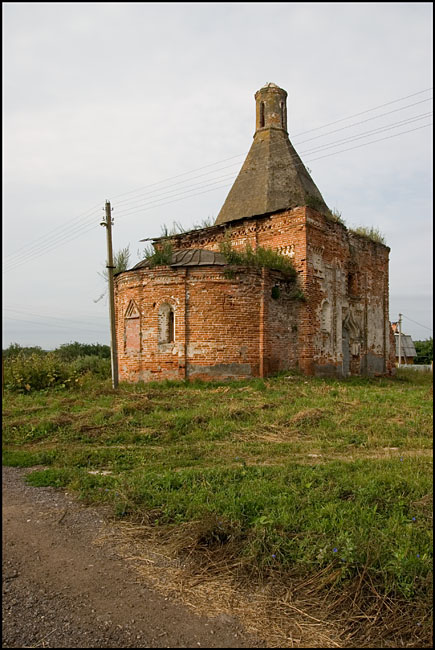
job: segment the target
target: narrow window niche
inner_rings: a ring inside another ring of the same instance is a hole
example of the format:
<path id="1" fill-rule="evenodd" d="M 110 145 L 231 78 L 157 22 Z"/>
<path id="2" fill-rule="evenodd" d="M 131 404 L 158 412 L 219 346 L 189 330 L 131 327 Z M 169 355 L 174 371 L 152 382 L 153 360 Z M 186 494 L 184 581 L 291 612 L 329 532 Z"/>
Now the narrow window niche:
<path id="1" fill-rule="evenodd" d="M 260 128 L 263 128 L 265 125 L 265 106 L 264 102 L 260 102 Z"/>
<path id="2" fill-rule="evenodd" d="M 174 309 L 169 303 L 164 303 L 159 307 L 158 322 L 158 342 L 163 344 L 172 343 L 175 341 L 175 316 Z"/>
<path id="3" fill-rule="evenodd" d="M 321 331 L 325 333 L 330 333 L 332 328 L 332 309 L 330 304 L 328 300 L 324 300 L 321 309 Z"/>
<path id="4" fill-rule="evenodd" d="M 284 102 L 280 102 L 281 116 L 281 124 L 283 129 L 287 128 L 286 127 L 286 121 L 285 108 L 285 104 Z"/>

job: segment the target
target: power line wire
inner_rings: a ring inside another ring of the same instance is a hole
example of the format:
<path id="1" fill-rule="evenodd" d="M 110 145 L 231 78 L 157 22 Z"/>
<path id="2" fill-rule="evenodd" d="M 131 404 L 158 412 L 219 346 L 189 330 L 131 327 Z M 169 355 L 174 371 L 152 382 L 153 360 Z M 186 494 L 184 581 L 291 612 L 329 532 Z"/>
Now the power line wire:
<path id="1" fill-rule="evenodd" d="M 312 162 L 324 158 L 351 150 L 370 145 L 371 144 L 403 135 L 403 134 L 408 133 L 422 129 L 432 125 L 431 123 L 419 127 L 388 136 L 384 138 L 377 139 L 370 142 L 361 144 L 356 146 L 341 150 L 337 152 L 334 152 L 330 154 L 309 160 L 306 162 Z"/>
<path id="2" fill-rule="evenodd" d="M 87 232 L 89 232 L 90 227 L 96 227 L 95 221 L 98 213 L 96 213 L 92 218 L 83 223 L 79 223 L 74 227 L 67 227 L 64 231 L 50 237 L 45 240 L 47 241 L 36 244 L 29 243 L 27 250 L 5 262 L 6 269 L 24 259 L 31 258 L 35 256 L 38 257 L 41 251 L 51 250 L 57 246 L 67 241 L 75 239 L 74 235 L 78 232 L 78 236 Z"/>
<path id="3" fill-rule="evenodd" d="M 156 200 L 148 201 L 136 206 L 130 210 L 130 208 L 125 208 L 117 211 L 117 216 L 126 216 L 133 213 L 138 211 L 138 208 L 153 205 L 156 207 L 163 204 L 158 203 L 157 205 L 154 205 L 159 199 Z M 305 161 L 307 163 L 312 162 L 319 159 L 345 151 L 359 147 L 353 147 L 346 149 L 342 150 L 328 154 L 319 158 L 313 158 Z M 338 145 L 329 144 L 325 145 L 322 145 L 322 147 L 308 152 L 301 152 L 304 153 L 312 153 L 319 152 L 319 149 L 323 150 L 331 147 L 332 146 L 340 146 Z M 362 137 L 369 137 L 366 135 L 361 136 L 356 136 L 346 141 L 353 141 Z M 380 141 L 388 138 L 381 138 L 364 144 L 369 144 Z M 404 133 L 408 133 L 410 131 L 405 131 L 388 137 L 395 137 Z M 297 166 L 306 166 L 302 161 L 299 163 L 293 163 Z M 261 168 L 257 170 L 257 174 L 261 174 L 263 170 Z M 396 127 L 387 127 L 382 130 L 387 130 L 390 128 L 398 128 Z M 431 126 L 429 125 L 425 125 L 417 128 L 424 128 L 424 126 Z M 191 195 L 196 197 L 196 194 Z M 417 130 L 416 128 L 411 130 Z M 366 146 L 364 145 L 358 145 L 361 146 Z"/>
<path id="4" fill-rule="evenodd" d="M 13 321 L 21 323 L 30 323 L 35 325 L 41 325 L 45 327 L 53 327 L 63 329 L 73 329 L 65 325 L 62 325 L 55 323 L 40 321 L 35 321 L 28 319 L 19 319 L 7 316 L 4 321 Z M 91 331 L 100 333 L 106 328 L 97 329 L 93 329 L 87 327 L 83 329 L 74 324 L 74 330 L 79 330 L 85 332 L 89 332 Z"/>
<path id="5" fill-rule="evenodd" d="M 335 121 L 312 129 L 293 135 L 293 137 L 297 137 L 313 131 L 328 127 L 354 117 L 365 114 L 372 111 L 385 106 L 393 104 L 408 98 L 413 97 L 433 89 L 433 86 L 428 88 L 420 91 L 397 99 L 377 106 L 366 110 Z"/>
<path id="6" fill-rule="evenodd" d="M 2 272 L 7 273 L 14 270 L 23 264 L 38 258 L 46 254 L 55 248 L 59 246 L 70 242 L 88 233 L 92 230 L 98 227 L 98 224 L 93 223 L 95 224 L 91 225 L 85 230 L 80 229 L 80 232 L 73 237 L 69 237 L 69 235 L 65 235 L 63 239 L 53 243 L 44 249 L 41 250 L 30 255 L 30 257 L 24 258 L 17 262 L 12 266 L 6 269 Z"/>
<path id="7" fill-rule="evenodd" d="M 340 146 L 342 143 L 354 141 L 368 136 L 374 134 L 379 133 L 412 123 L 426 118 L 432 115 L 432 112 L 428 112 L 405 120 L 399 121 L 388 126 L 380 127 L 379 128 L 364 132 L 361 134 L 350 136 L 341 140 L 339 140 L 333 143 L 327 143 L 318 147 L 302 152 L 301 155 L 309 154 L 317 151 L 326 149 L 331 147 Z"/>
<path id="8" fill-rule="evenodd" d="M 426 326 L 421 324 L 414 320 L 402 313 L 402 317 L 403 316 L 414 323 L 424 328 L 429 330 L 429 331 L 433 332 L 433 328 L 430 328 Z"/>
<path id="9" fill-rule="evenodd" d="M 88 322 L 84 320 L 79 319 L 79 320 L 68 318 L 63 318 L 58 316 L 54 316 L 47 314 L 42 315 L 37 313 L 26 311 L 5 307 L 4 306 L 4 311 L 13 312 L 13 313 L 22 314 L 30 316 L 35 316 L 39 318 L 48 318 L 52 321 L 61 321 L 61 323 L 67 322 L 72 324 L 87 325 L 95 325 L 95 322 Z"/>
<path id="10" fill-rule="evenodd" d="M 62 242 L 65 242 L 65 238 L 69 241 L 76 238 L 90 231 L 94 226 L 92 228 L 88 228 L 88 223 L 84 223 L 81 225 L 77 224 L 66 229 L 54 236 L 52 235 L 47 242 L 48 248 L 43 249 L 43 251 L 39 250 L 37 255 L 33 255 L 32 257 L 38 257 L 42 254 L 51 250 L 57 245 Z M 336 143 L 325 144 L 321 146 L 309 151 L 308 153 L 332 147 L 333 146 L 339 146 L 340 143 L 348 141 L 353 141 L 362 137 L 366 137 L 372 133 L 377 132 L 382 132 L 383 130 L 387 130 L 391 128 L 396 128 L 398 127 L 393 125 L 389 126 L 381 127 L 370 132 L 356 136 L 352 136 Z M 194 187 L 199 184 L 202 187 L 206 187 L 209 185 L 215 184 L 219 179 L 222 179 L 226 177 L 216 177 L 218 180 L 213 180 L 213 182 L 203 185 L 197 183 L 189 187 Z M 413 118 L 408 118 L 408 120 L 404 120 L 399 123 L 396 123 L 396 125 L 408 123 L 417 119 L 422 119 L 418 116 Z M 135 212 L 129 209 L 134 206 L 124 206 L 130 211 L 126 213 L 126 210 L 121 211 L 121 215 L 131 214 Z M 28 249 L 27 254 L 32 251 L 35 247 L 39 247 L 37 243 L 32 243 L 30 249 Z M 163 194 L 173 193 L 176 190 L 171 190 L 164 192 L 160 192 L 160 195 Z M 214 170 L 214 172 L 210 172 L 197 176 L 205 176 L 220 170 Z M 157 207 L 160 205 L 165 205 L 174 201 L 169 201 L 163 204 L 160 203 L 154 207 Z M 74 233 L 78 233 L 75 238 L 70 238 L 70 235 Z M 181 183 L 184 183 L 194 179 L 186 179 L 186 181 L 182 181 Z M 180 194 L 184 194 L 190 190 L 185 190 Z M 152 201 L 152 203 L 156 204 L 157 198 Z M 239 163 L 235 163 L 234 165 L 226 166 L 229 167 L 234 166 Z M 141 205 L 148 205 L 151 203 L 149 202 Z M 134 199 L 130 199 L 126 202 L 132 201 Z M 179 185 L 179 182 L 173 185 Z M 351 149 L 346 149 L 342 151 L 350 150 Z M 158 197 L 159 193 L 154 196 Z M 376 140 L 372 142 L 376 142 L 380 140 Z M 136 201 L 140 197 L 136 197 Z M 59 227 L 54 230 L 57 230 L 61 227 Z M 320 158 L 316 158 L 315 160 L 320 159 Z M 198 194 L 204 193 L 203 191 Z M 86 217 L 87 221 L 90 220 Z M 399 99 L 394 101 L 400 101 Z M 220 189 L 219 187 L 214 189 Z M 21 251 L 22 249 L 25 247 L 21 247 Z M 420 92 L 425 92 L 424 90 Z M 410 131 L 405 131 L 405 133 Z M 400 135 L 399 133 L 395 135 Z M 306 151 L 302 153 L 307 153 Z M 335 153 L 340 153 L 339 151 Z M 232 159 L 229 158 L 225 160 Z M 212 166 L 211 164 L 207 166 Z M 190 196 L 195 196 L 195 194 Z M 16 268 L 15 266 L 12 268 Z"/>
<path id="11" fill-rule="evenodd" d="M 125 211 L 119 216 L 127 216 L 134 213 L 141 212 L 182 200 L 218 189 L 222 189 L 224 187 L 228 187 L 228 185 L 225 185 L 188 195 L 187 197 L 176 198 L 170 201 L 159 203 L 155 201 L 146 203 L 136 209 Z M 347 151 L 369 145 L 386 139 L 390 139 L 397 136 L 424 128 L 431 125 L 429 124 L 417 128 L 401 132 L 384 138 L 380 138 L 367 143 L 362 144 L 318 157 L 305 161 L 308 163 Z M 33 255 L 33 258 L 37 258 L 53 249 L 57 244 L 45 250 L 41 251 L 36 255 Z M 30 260 L 24 259 L 16 265 L 6 270 L 5 272 L 11 271 Z M 81 232 L 74 237 L 67 240 L 70 241 L 82 235 L 96 227 L 96 225 L 93 225 L 84 232 Z M 306 166 L 301 161 L 301 165 Z"/>
<path id="12" fill-rule="evenodd" d="M 434 98 L 431 97 L 415 103 L 389 111 L 385 113 L 368 118 L 365 120 L 358 121 L 346 126 L 335 129 L 324 134 L 318 135 L 308 139 L 299 142 L 295 142 L 295 144 L 302 144 L 325 136 L 343 130 L 380 118 L 393 113 L 398 112 L 422 103 L 430 101 Z"/>
<path id="13" fill-rule="evenodd" d="M 382 104 L 362 112 L 353 115 L 346 118 L 341 118 L 341 119 L 329 124 L 309 130 L 309 131 L 318 130 L 327 126 L 333 124 L 343 121 L 352 117 L 360 115 L 382 107 L 388 105 L 402 101 L 407 98 L 415 96 L 431 90 L 431 88 L 428 88 L 413 94 L 402 97 L 392 101 L 385 104 Z M 427 101 L 432 98 L 428 98 L 430 99 L 421 100 L 421 102 L 417 102 L 394 110 L 368 119 L 372 120 L 386 115 L 392 112 L 403 110 L 407 108 L 411 107 L 417 104 Z M 240 155 L 230 157 L 214 163 L 196 169 L 203 169 L 209 167 L 215 166 L 215 165 L 228 160 L 241 157 L 244 154 L 238 154 Z M 46 243 L 47 237 L 46 235 L 39 238 L 30 245 L 32 250 L 37 244 L 42 242 Z M 12 258 L 16 256 L 19 252 L 28 247 L 28 245 L 24 245 L 14 252 L 6 256 L 8 258 Z M 363 120 L 363 121 L 355 123 L 351 125 L 346 126 L 336 130 L 336 131 L 348 128 L 355 126 L 368 120 Z M 54 233 L 60 229 L 62 233 L 66 231 L 64 225 L 59 226 L 51 232 Z M 202 175 L 197 176 L 192 179 L 185 179 L 188 181 L 198 177 L 208 175 L 215 172 L 221 170 L 213 170 Z M 137 192 L 139 190 L 132 190 L 132 191 L 119 195 L 115 195 L 115 197 L 133 193 Z M 177 176 L 178 177 L 192 173 L 192 172 L 196 170 L 191 170 L 190 172 L 186 172 Z M 72 232 L 76 232 L 77 223 L 74 223 Z M 163 183 L 165 179 L 156 183 L 152 184 L 154 186 Z M 328 134 L 322 134 L 314 138 L 323 137 Z M 125 202 L 129 202 L 133 199 L 125 199 L 121 202 L 127 201 Z M 48 239 L 52 239 L 54 236 L 54 234 L 50 234 Z M 178 184 L 186 182 L 186 181 L 180 181 Z M 229 167 L 234 166 L 238 163 L 234 163 L 236 164 L 228 166 Z M 144 186 L 149 188 L 151 186 Z M 86 213 L 80 213 L 83 214 L 88 214 Z M 301 144 L 300 142 L 296 144 Z M 311 140 L 315 138 L 309 139 Z M 171 180 L 170 179 L 166 179 L 167 180 Z M 70 221 L 74 221 L 74 219 Z M 93 210 L 94 208 L 90 209 Z M 296 134 L 299 135 L 301 134 Z M 305 142 L 307 141 L 302 141 Z M 226 168 L 221 168 L 224 169 Z M 174 178 L 176 177 L 171 177 Z M 99 206 L 94 206 L 97 207 Z M 87 224 L 82 224 L 85 225 Z"/>
<path id="14" fill-rule="evenodd" d="M 408 98 L 413 97 L 433 89 L 433 87 L 431 87 L 409 95 L 398 98 L 394 100 L 374 107 L 366 110 L 332 122 L 292 135 L 292 139 L 300 135 L 331 126 L 335 124 L 372 111 L 385 106 L 393 104 Z M 220 160 L 210 164 L 199 167 L 183 173 L 175 175 L 154 183 L 146 185 L 136 189 L 116 195 L 112 196 L 113 199 L 129 194 L 140 191 L 149 187 L 192 173 L 229 160 L 243 156 L 244 153 Z"/>
<path id="15" fill-rule="evenodd" d="M 197 186 L 206 187 L 209 183 L 205 184 L 201 181 L 192 185 L 184 186 L 184 188 L 174 189 L 169 190 L 150 195 L 153 197 L 153 201 L 155 197 L 158 201 L 158 197 L 164 195 L 176 192 L 178 192 L 182 189 L 187 191 L 191 188 L 196 188 Z M 124 210 L 128 210 L 129 208 L 134 206 L 138 201 L 140 205 L 141 200 L 138 196 L 137 200 L 133 201 L 131 205 L 123 206 L 122 205 L 120 209 L 117 203 L 116 208 L 117 213 L 118 213 Z M 218 182 L 223 179 L 234 178 L 234 172 L 222 176 L 214 177 L 208 180 L 212 182 Z M 235 163 L 238 165 L 240 163 Z"/>
<path id="16" fill-rule="evenodd" d="M 397 122 L 389 126 L 380 127 L 376 129 L 331 143 L 327 143 L 315 148 L 302 152 L 301 155 L 313 153 L 333 147 L 339 146 L 345 142 L 351 142 L 368 136 L 372 134 L 385 131 L 409 123 L 422 119 L 431 113 L 427 113 Z M 58 233 L 47 240 L 46 244 L 50 246 L 50 250 L 57 245 L 73 234 L 77 233 L 81 234 L 83 230 L 89 231 L 87 222 L 82 224 L 78 224 L 74 227 L 70 227 L 63 232 Z M 234 176 L 231 174 L 229 175 L 212 178 L 212 182 L 205 184 L 197 183 L 186 187 L 185 191 L 180 192 L 177 197 L 191 191 L 189 188 L 204 187 L 215 184 L 221 180 Z M 172 189 L 154 194 L 153 199 L 151 203 L 156 203 L 161 195 L 173 194 L 179 190 Z M 128 212 L 123 209 L 118 213 L 122 215 L 131 214 L 131 208 L 143 205 L 147 205 L 151 202 L 141 203 L 138 204 L 136 199 L 136 205 L 125 206 Z M 35 243 L 26 251 L 27 255 L 40 247 L 40 243 Z M 14 258 L 8 262 L 14 264 Z M 89 221 L 89 217 L 85 220 Z"/>
<path id="17" fill-rule="evenodd" d="M 353 127 L 371 120 L 377 119 L 385 116 L 391 113 L 403 110 L 424 102 L 432 100 L 429 98 L 412 104 L 367 119 L 336 129 L 325 134 L 318 135 L 313 138 L 293 143 L 297 145 L 317 139 L 333 133 Z M 163 189 L 170 188 L 201 177 L 207 176 L 216 172 L 239 165 L 239 163 L 233 163 L 233 164 L 195 176 L 190 179 L 188 179 L 172 184 Z M 142 193 L 135 197 L 123 199 L 117 202 L 118 206 L 125 203 L 129 203 L 149 194 L 154 194 L 155 190 L 148 190 L 148 192 Z M 239 158 L 247 154 L 245 153 L 208 165 L 205 167 L 210 167 L 234 158 Z M 158 183 L 152 184 L 153 186 L 164 182 L 166 181 L 159 181 Z M 137 192 L 140 190 L 134 190 L 130 192 Z M 192 173 L 194 172 L 186 172 L 186 174 Z"/>
<path id="18" fill-rule="evenodd" d="M 81 213 L 77 216 L 67 222 L 68 223 L 74 221 L 74 226 L 78 225 L 77 224 L 76 219 L 82 217 L 88 219 L 92 211 L 92 217 L 96 212 L 96 208 L 100 206 L 95 206 L 86 211 Z M 5 256 L 6 258 L 10 257 L 14 257 L 21 251 L 29 245 L 25 244 L 13 252 Z M 47 235 L 43 235 L 32 241 L 32 248 L 37 245 L 47 237 Z M 65 223 L 56 227 L 50 231 L 50 239 L 56 231 L 65 229 Z M 84 219 L 80 219 L 81 222 Z"/>
<path id="19" fill-rule="evenodd" d="M 150 190 L 133 198 L 125 199 L 121 201 L 116 203 L 118 213 L 120 209 L 119 207 L 120 205 L 122 210 L 129 206 L 122 205 L 122 203 L 131 204 L 136 202 L 147 195 L 156 196 L 167 193 L 166 191 L 159 192 L 157 195 L 154 190 Z M 167 188 L 163 188 L 164 190 L 168 190 L 176 185 L 180 185 L 194 179 L 202 177 L 207 176 L 216 172 L 231 168 L 232 167 L 237 166 L 241 163 L 234 163 L 234 164 L 209 172 L 204 173 L 186 180 L 167 186 Z M 415 119 L 423 119 L 420 117 L 424 114 L 419 114 L 419 115 L 408 118 L 399 122 L 394 123 L 391 125 L 385 125 L 374 130 L 364 133 L 368 134 L 383 130 L 384 129 L 393 128 L 394 125 L 404 124 Z M 301 152 L 300 156 L 309 153 L 317 149 L 327 148 L 327 146 L 331 146 L 336 143 L 327 143 L 315 148 Z M 350 141 L 351 139 L 361 137 L 361 134 L 356 134 L 348 138 L 334 142 L 338 143 L 346 141 Z M 269 151 L 273 151 L 276 147 L 271 147 Z M 432 114 L 432 112 L 429 112 L 423 115 L 428 115 Z M 280 145 L 276 148 L 280 148 L 283 145 Z M 316 136 L 319 137 L 324 137 L 322 136 Z"/>

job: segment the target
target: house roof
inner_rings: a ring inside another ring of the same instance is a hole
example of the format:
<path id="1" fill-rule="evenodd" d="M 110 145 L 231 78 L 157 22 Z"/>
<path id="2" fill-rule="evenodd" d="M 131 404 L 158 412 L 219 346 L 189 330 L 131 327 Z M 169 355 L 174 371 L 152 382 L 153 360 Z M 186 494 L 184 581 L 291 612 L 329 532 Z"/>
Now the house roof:
<path id="1" fill-rule="evenodd" d="M 413 357 L 418 356 L 413 342 L 411 336 L 402 334 L 401 337 L 401 355 L 405 357 Z M 397 333 L 395 334 L 396 350 L 396 356 L 399 357 L 399 334 Z"/>

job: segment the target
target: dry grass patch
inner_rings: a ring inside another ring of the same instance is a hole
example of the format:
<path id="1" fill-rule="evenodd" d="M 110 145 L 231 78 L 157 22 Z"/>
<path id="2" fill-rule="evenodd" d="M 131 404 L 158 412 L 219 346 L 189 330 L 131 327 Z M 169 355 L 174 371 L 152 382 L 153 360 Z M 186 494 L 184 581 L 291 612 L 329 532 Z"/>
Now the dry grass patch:
<path id="1" fill-rule="evenodd" d="M 305 410 L 300 411 L 291 418 L 290 419 L 290 423 L 297 425 L 314 424 L 318 422 L 328 414 L 328 410 L 324 408 L 310 408 Z"/>
<path id="2" fill-rule="evenodd" d="M 338 594 L 333 588 L 341 570 L 331 564 L 305 579 L 276 569 L 260 575 L 254 567 L 245 565 L 237 554 L 237 529 L 233 539 L 220 540 L 211 536 L 211 531 L 216 529 L 216 522 L 204 519 L 172 527 L 156 528 L 147 524 L 120 522 L 109 534 L 116 540 L 120 552 L 143 578 L 165 596 L 190 607 L 198 614 L 210 617 L 225 616 L 236 616 L 248 632 L 266 641 L 268 647 L 307 648 L 433 647 L 427 642 L 430 624 L 427 619 L 418 620 L 418 604 L 411 613 L 409 603 L 392 600 L 385 594 L 381 596 L 362 570 L 346 589 Z M 421 629 L 421 636 L 416 635 L 416 627 Z"/>
<path id="3" fill-rule="evenodd" d="M 345 647 L 345 638 L 336 623 L 323 619 L 324 607 L 321 599 L 306 601 L 301 593 L 293 597 L 291 589 L 284 587 L 278 578 L 253 584 L 246 574 L 244 581 L 240 581 L 240 561 L 237 557 L 235 542 L 233 555 L 230 542 L 223 551 L 219 545 L 212 549 L 207 538 L 207 522 L 201 521 L 182 525 L 177 530 L 157 531 L 150 526 L 123 522 L 109 534 L 116 539 L 120 553 L 134 566 L 135 570 L 163 595 L 188 606 L 198 614 L 210 617 L 225 616 L 237 616 L 247 632 L 265 640 L 269 647 L 305 647 L 322 648 Z M 320 579 L 326 575 L 324 570 L 312 578 Z"/>

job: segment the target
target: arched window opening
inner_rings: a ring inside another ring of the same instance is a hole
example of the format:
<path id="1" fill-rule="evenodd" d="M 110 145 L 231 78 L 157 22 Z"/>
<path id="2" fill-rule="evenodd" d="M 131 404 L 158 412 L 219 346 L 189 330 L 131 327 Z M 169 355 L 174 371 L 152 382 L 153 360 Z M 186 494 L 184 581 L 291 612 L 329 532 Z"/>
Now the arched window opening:
<path id="1" fill-rule="evenodd" d="M 175 316 L 173 307 L 167 303 L 163 303 L 159 308 L 158 323 L 158 343 L 173 343 L 175 340 Z"/>
<path id="2" fill-rule="evenodd" d="M 265 125 L 265 106 L 264 102 L 260 102 L 260 128 L 263 128 Z"/>

